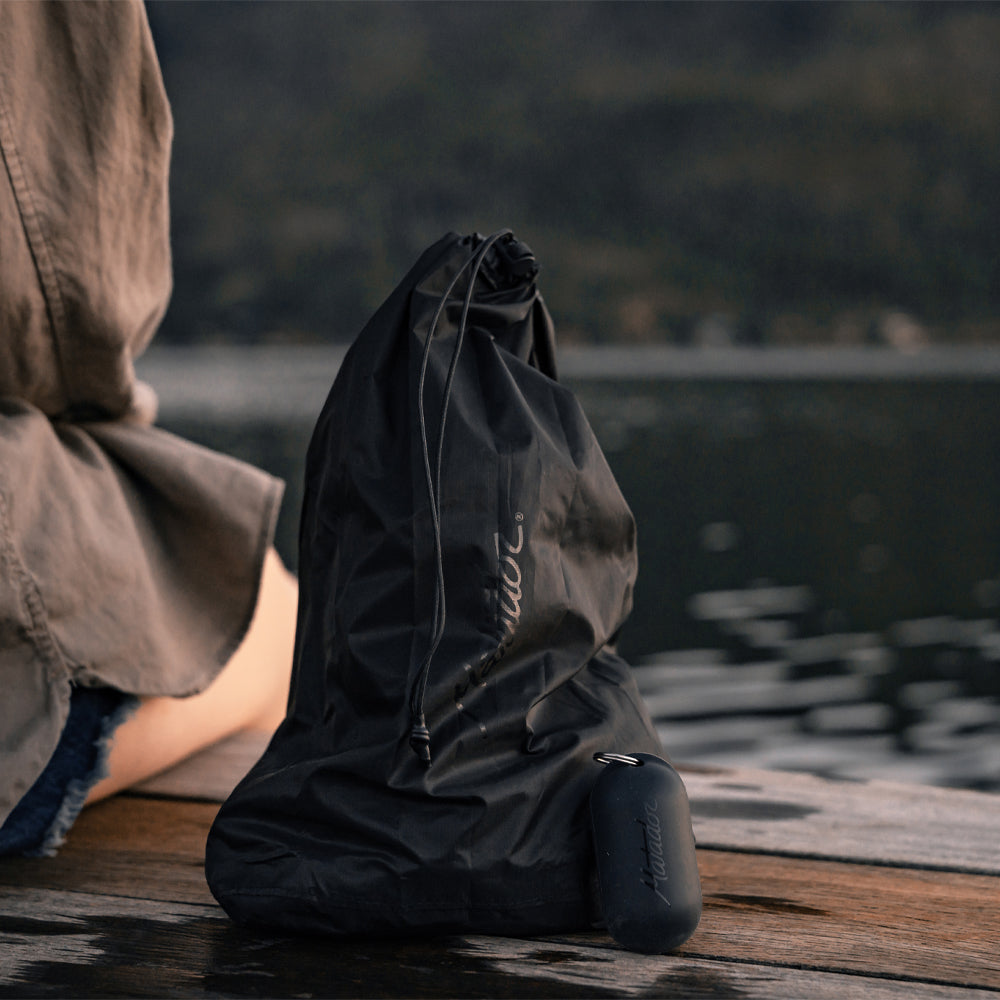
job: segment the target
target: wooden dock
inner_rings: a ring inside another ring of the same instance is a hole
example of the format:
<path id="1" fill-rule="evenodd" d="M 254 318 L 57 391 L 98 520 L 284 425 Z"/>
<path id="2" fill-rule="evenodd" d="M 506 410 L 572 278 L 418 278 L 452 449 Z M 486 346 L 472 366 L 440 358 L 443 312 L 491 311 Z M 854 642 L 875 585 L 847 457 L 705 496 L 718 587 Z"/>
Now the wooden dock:
<path id="1" fill-rule="evenodd" d="M 803 774 L 734 769 L 682 768 L 692 804 L 704 898 L 703 920 L 693 937 L 674 954 L 648 957 L 623 951 L 603 932 L 585 932 L 536 939 L 459 936 L 422 940 L 332 940 L 253 932 L 233 926 L 211 897 L 202 870 L 205 837 L 220 800 L 260 752 L 260 742 L 246 737 L 214 749 L 132 793 L 87 809 L 56 858 L 0 860 L 0 997 L 536 997 L 947 998 L 1000 996 L 1000 795 L 879 782 L 833 781 Z"/>

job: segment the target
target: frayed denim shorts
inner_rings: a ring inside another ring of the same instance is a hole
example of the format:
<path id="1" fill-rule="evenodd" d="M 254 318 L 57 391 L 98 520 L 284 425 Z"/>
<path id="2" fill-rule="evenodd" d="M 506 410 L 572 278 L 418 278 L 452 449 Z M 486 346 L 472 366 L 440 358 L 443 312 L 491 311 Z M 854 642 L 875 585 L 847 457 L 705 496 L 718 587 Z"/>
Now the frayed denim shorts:
<path id="1" fill-rule="evenodd" d="M 138 698 L 107 687 L 94 688 L 74 686 L 72 690 L 69 715 L 57 747 L 45 769 L 0 827 L 0 855 L 46 856 L 55 854 L 82 808 L 90 789 L 107 774 L 107 758 L 114 731 L 138 706 Z"/>

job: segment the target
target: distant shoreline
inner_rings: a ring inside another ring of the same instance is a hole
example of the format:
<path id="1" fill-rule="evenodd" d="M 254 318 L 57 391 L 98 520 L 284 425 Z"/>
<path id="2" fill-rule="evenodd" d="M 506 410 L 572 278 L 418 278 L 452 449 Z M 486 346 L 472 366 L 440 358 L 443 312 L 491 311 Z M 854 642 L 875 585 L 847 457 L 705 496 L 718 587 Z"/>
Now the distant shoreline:
<path id="1" fill-rule="evenodd" d="M 606 380 L 807 381 L 1000 381 L 1000 347 L 930 346 L 911 353 L 883 347 L 780 347 L 682 348 L 667 346 L 587 346 L 561 349 L 557 359 L 560 378 L 570 383 Z M 154 346 L 136 362 L 137 373 L 158 390 L 162 415 L 174 417 L 209 417 L 230 421 L 315 419 L 347 350 L 346 345 L 269 345 Z"/>

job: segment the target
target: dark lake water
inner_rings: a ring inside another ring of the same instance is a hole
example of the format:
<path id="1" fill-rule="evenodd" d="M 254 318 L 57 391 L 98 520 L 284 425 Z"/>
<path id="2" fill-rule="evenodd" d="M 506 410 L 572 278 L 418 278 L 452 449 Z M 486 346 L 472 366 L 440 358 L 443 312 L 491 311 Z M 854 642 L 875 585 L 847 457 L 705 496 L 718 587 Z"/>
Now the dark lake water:
<path id="1" fill-rule="evenodd" d="M 613 349 L 565 353 L 561 376 L 577 393 L 637 519 L 640 566 L 634 612 L 622 636 L 621 651 L 631 661 L 673 759 L 799 769 L 845 777 L 874 777 L 1000 790 L 1000 387 L 1000 351 L 930 349 L 912 357 L 881 349 L 828 351 Z M 341 349 L 266 350 L 159 351 L 139 366 L 160 393 L 163 425 L 263 466 L 289 482 L 277 545 L 293 565 L 305 446 L 342 354 Z"/>

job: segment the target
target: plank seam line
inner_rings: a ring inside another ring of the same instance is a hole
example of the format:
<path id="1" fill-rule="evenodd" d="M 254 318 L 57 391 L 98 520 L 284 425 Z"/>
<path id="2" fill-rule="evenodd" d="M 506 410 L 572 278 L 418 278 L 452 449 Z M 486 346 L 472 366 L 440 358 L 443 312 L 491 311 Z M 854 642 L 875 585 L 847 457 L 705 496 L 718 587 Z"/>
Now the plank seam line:
<path id="1" fill-rule="evenodd" d="M 179 906 L 195 908 L 205 911 L 204 916 L 218 919 L 222 921 L 231 922 L 229 918 L 217 903 L 201 902 L 173 897 L 165 899 L 133 894 L 126 895 L 120 892 L 99 891 L 83 888 L 42 886 L 15 882 L 11 883 L 0 877 L 0 888 L 9 894 L 10 890 L 22 890 L 32 892 L 70 894 L 90 897 L 96 900 L 115 900 Z M 5 906 L 0 900 L 0 915 L 6 914 Z"/>
<path id="2" fill-rule="evenodd" d="M 783 850 L 775 848 L 741 847 L 697 841 L 696 845 L 698 849 L 737 854 L 777 857 L 843 864 L 849 864 L 866 868 L 872 867 L 994 877 L 1000 874 L 1000 860 L 995 868 L 968 866 L 958 864 L 938 865 L 926 862 L 906 861 L 894 861 L 882 859 L 860 858 L 843 855 L 820 854 L 801 851 Z"/>
<path id="3" fill-rule="evenodd" d="M 994 995 L 998 989 L 994 986 L 934 978 L 926 978 L 910 974 L 893 974 L 871 970 L 861 970 L 850 968 L 842 968 L 831 965 L 826 966 L 804 963 L 785 962 L 760 958 L 756 959 L 717 955 L 704 952 L 686 950 L 672 955 L 678 959 L 691 958 L 716 961 L 729 964 L 746 965 L 793 969 L 828 974 L 839 974 L 894 982 L 941 986 L 951 988 L 972 989 Z"/>

